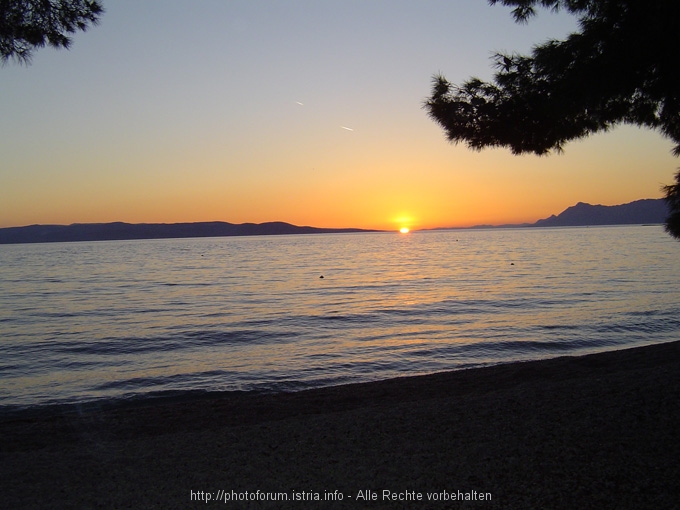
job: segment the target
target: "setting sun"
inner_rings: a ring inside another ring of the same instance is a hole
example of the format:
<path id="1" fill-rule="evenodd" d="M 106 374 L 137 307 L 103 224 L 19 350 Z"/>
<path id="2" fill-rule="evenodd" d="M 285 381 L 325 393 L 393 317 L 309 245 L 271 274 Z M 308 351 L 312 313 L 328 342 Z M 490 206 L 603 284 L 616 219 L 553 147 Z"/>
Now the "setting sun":
<path id="1" fill-rule="evenodd" d="M 400 227 L 400 233 L 405 234 L 409 233 L 410 229 L 406 227 L 402 227 L 401 229 Z"/>

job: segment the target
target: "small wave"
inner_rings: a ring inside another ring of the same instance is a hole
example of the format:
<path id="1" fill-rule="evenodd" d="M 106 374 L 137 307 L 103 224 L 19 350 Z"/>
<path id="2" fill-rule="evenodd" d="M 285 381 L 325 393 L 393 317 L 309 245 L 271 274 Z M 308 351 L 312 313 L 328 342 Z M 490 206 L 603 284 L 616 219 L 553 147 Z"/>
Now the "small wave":
<path id="1" fill-rule="evenodd" d="M 619 342 L 598 338 L 600 339 L 586 339 L 563 341 L 541 341 L 537 340 L 515 341 L 506 341 L 494 342 L 490 345 L 479 346 L 482 350 L 491 351 L 506 355 L 509 353 L 516 354 L 551 353 L 558 352 L 575 352 L 584 349 L 597 349 L 619 344 Z"/>
<path id="2" fill-rule="evenodd" d="M 53 353 L 81 354 L 103 356 L 107 356 L 123 354 L 138 354 L 148 352 L 162 352 L 186 350 L 216 346 L 239 345 L 255 345 L 286 341 L 291 341 L 298 335 L 288 331 L 266 331 L 250 329 L 227 331 L 201 330 L 188 331 L 169 336 L 129 337 L 111 338 L 73 343 L 60 343 L 50 346 Z"/>

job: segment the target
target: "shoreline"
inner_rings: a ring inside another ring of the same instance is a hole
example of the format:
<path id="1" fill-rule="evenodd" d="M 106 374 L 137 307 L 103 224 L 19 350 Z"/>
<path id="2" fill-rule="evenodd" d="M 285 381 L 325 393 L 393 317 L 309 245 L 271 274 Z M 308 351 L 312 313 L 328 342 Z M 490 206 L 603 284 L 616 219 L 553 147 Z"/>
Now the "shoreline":
<path id="1" fill-rule="evenodd" d="M 351 381 L 328 385 L 286 389 L 206 390 L 163 390 L 146 393 L 135 393 L 127 396 L 101 397 L 80 401 L 54 401 L 26 404 L 0 404 L 0 424 L 12 418 L 37 420 L 45 417 L 62 416 L 71 416 L 106 412 L 123 412 L 127 409 L 189 405 L 217 401 L 235 403 L 255 402 L 261 400 L 275 404 L 278 398 L 297 400 L 294 396 L 307 396 L 317 392 L 333 394 L 350 392 L 364 395 L 366 400 L 372 398 L 375 390 L 388 393 L 398 385 L 413 388 L 423 385 L 440 385 L 447 382 L 455 382 L 455 374 L 473 372 L 479 376 L 474 379 L 481 380 L 483 373 L 485 377 L 498 377 L 506 371 L 501 367 L 508 367 L 509 371 L 535 363 L 549 363 L 555 360 L 569 360 L 677 343 L 680 341 L 668 341 L 639 345 L 620 344 L 603 351 L 562 354 L 553 353 L 550 357 L 543 358 L 503 361 L 480 365 L 462 366 L 430 373 L 407 374 L 372 380 Z M 399 398 L 412 398 L 408 395 L 400 395 Z M 500 373 L 485 373 L 498 369 Z"/>
<path id="2" fill-rule="evenodd" d="M 73 397 L 38 402 L 22 403 L 0 403 L 0 422 L 13 416 L 37 418 L 41 416 L 68 414 L 78 414 L 131 407 L 181 404 L 182 402 L 234 399 L 246 399 L 277 395 L 286 395 L 307 392 L 322 391 L 339 388 L 381 384 L 394 380 L 417 379 L 433 377 L 437 378 L 452 373 L 490 369 L 500 366 L 538 362 L 561 358 L 575 358 L 674 342 L 674 340 L 663 340 L 656 343 L 624 343 L 586 348 L 579 352 L 562 353 L 560 349 L 542 357 L 504 360 L 475 364 L 468 364 L 442 369 L 438 371 L 385 376 L 369 380 L 353 379 L 318 386 L 311 384 L 304 385 L 305 381 L 296 381 L 284 389 L 268 387 L 266 381 L 261 387 L 250 389 L 204 389 L 158 390 L 105 397 L 92 397 L 86 400 L 77 400 Z"/>
<path id="3" fill-rule="evenodd" d="M 45 412 L 17 411 L 0 415 L 0 470 L 3 499 L 12 508 L 42 508 L 71 506 L 192 508 L 206 505 L 206 500 L 191 500 L 192 494 L 212 495 L 262 491 L 313 499 L 267 502 L 221 501 L 227 508 L 316 508 L 313 497 L 338 491 L 344 495 L 343 501 L 321 502 L 333 508 L 457 508 L 461 501 L 383 500 L 383 489 L 399 494 L 490 493 L 491 500 L 472 500 L 464 504 L 488 508 L 671 508 L 680 500 L 680 341 L 571 357 L 563 357 L 276 394 L 233 393 L 175 399 L 149 399 L 125 404 Z M 377 500 L 357 501 L 360 491 L 375 491 Z"/>

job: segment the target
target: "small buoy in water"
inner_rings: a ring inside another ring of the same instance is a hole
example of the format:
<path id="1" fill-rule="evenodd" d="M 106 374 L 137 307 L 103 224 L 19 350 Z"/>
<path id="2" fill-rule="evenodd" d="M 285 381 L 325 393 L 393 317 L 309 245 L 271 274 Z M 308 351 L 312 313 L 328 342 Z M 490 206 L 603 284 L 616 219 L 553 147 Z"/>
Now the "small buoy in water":
<path id="1" fill-rule="evenodd" d="M 325 277 L 322 275 L 318 277 L 321 279 L 322 279 Z"/>

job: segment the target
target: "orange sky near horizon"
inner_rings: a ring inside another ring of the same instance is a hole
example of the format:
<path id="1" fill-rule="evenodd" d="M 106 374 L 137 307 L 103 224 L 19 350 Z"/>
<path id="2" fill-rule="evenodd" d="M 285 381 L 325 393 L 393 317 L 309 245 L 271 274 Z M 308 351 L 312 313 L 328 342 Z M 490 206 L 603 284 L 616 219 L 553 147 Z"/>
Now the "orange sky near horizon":
<path id="1" fill-rule="evenodd" d="M 569 15 L 542 13 L 527 25 L 515 25 L 508 9 L 475 0 L 280 2 L 235 2 L 195 4 L 184 0 L 157 2 L 106 1 L 101 25 L 75 37 L 71 51 L 38 50 L 30 67 L 11 63 L 0 69 L 3 82 L 0 125 L 0 227 L 98 222 L 163 223 L 206 221 L 250 222 L 283 221 L 299 225 L 384 229 L 449 227 L 530 222 L 556 214 L 580 201 L 608 206 L 662 195 L 659 187 L 672 182 L 678 159 L 670 155 L 671 143 L 656 132 L 626 126 L 565 146 L 565 154 L 543 157 L 514 155 L 503 149 L 474 152 L 461 145 L 452 146 L 422 108 L 433 74 L 441 72 L 455 84 L 475 75 L 487 80 L 491 75 L 489 55 L 494 51 L 527 51 L 534 44 L 572 31 L 575 22 Z"/>

